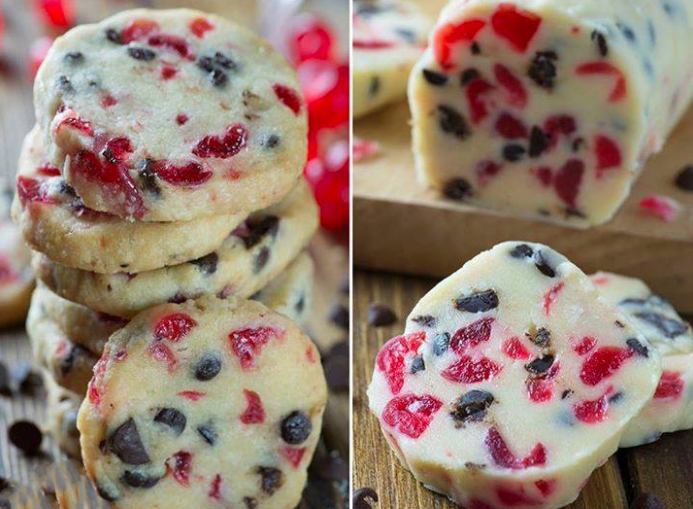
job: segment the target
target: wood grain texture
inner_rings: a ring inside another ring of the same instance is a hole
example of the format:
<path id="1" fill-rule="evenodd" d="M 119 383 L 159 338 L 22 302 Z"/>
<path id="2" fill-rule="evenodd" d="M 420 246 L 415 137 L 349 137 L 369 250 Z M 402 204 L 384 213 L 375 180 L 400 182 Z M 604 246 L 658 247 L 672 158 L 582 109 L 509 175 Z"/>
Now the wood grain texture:
<path id="1" fill-rule="evenodd" d="M 372 373 L 375 356 L 380 348 L 387 340 L 403 331 L 406 317 L 421 297 L 435 284 L 436 280 L 393 275 L 357 270 L 354 277 L 354 389 L 354 445 L 355 463 L 353 484 L 355 488 L 373 487 L 381 498 L 379 508 L 435 509 L 456 507 L 443 497 L 423 488 L 398 462 L 382 435 L 377 420 L 369 411 L 366 392 Z M 693 432 L 689 431 L 666 436 L 655 444 L 621 451 L 593 474 L 578 500 L 569 506 L 570 509 L 625 509 L 632 498 L 643 491 L 653 493 L 665 501 L 667 509 L 693 509 L 693 486 L 691 474 L 693 470 Z M 398 322 L 388 327 L 375 328 L 367 325 L 367 309 L 370 303 L 382 303 L 392 308 L 398 316 Z"/>

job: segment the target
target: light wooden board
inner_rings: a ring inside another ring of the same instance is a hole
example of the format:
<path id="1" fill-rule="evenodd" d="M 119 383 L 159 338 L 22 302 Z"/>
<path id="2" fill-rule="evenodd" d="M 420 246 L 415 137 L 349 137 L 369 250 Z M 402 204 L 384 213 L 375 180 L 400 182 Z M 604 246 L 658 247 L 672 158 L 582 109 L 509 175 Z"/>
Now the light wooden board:
<path id="1" fill-rule="evenodd" d="M 375 357 L 382 344 L 403 331 L 405 318 L 419 299 L 435 284 L 435 280 L 380 274 L 357 270 L 354 279 L 354 450 L 355 462 L 353 488 L 374 487 L 380 498 L 379 507 L 385 509 L 452 509 L 456 507 L 445 498 L 424 488 L 401 466 L 382 435 L 377 420 L 369 411 L 366 390 L 371 378 Z M 593 474 L 578 500 L 569 506 L 570 509 L 626 509 L 633 498 L 643 492 L 653 493 L 663 501 L 667 509 L 693 509 L 693 430 L 668 435 L 651 445 L 621 451 Z M 374 328 L 367 324 L 367 306 L 373 302 L 386 304 L 392 308 L 400 319 L 390 327 Z"/>

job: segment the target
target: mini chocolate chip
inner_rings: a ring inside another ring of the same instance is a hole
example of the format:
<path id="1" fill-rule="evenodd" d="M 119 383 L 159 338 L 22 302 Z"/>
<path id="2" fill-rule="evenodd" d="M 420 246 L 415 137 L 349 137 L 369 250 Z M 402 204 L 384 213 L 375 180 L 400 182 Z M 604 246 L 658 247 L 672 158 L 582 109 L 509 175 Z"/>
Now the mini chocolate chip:
<path id="1" fill-rule="evenodd" d="M 537 251 L 534 257 L 535 265 L 540 272 L 546 276 L 552 278 L 556 276 L 556 272 L 550 265 L 544 256 L 542 251 Z"/>
<path id="2" fill-rule="evenodd" d="M 468 125 L 463 115 L 450 106 L 442 105 L 438 105 L 439 119 L 439 125 L 443 132 L 450 134 L 461 140 L 467 138 L 471 133 Z"/>
<path id="3" fill-rule="evenodd" d="M 615 320 L 614 322 L 617 327 L 623 329 L 621 328 L 625 328 L 625 324 L 619 320 Z"/>
<path id="4" fill-rule="evenodd" d="M 372 488 L 367 487 L 358 489 L 353 493 L 353 509 L 372 509 L 372 504 L 377 503 L 379 499 L 376 491 Z"/>
<path id="5" fill-rule="evenodd" d="M 258 274 L 266 265 L 269 259 L 270 253 L 269 247 L 263 246 L 260 250 L 255 257 L 253 265 L 253 271 Z"/>
<path id="6" fill-rule="evenodd" d="M 669 339 L 674 339 L 678 336 L 684 334 L 688 331 L 688 327 L 683 323 L 677 320 L 669 318 L 657 312 L 639 312 L 634 314 L 634 316 L 650 324 L 656 328 Z"/>
<path id="7" fill-rule="evenodd" d="M 631 504 L 630 509 L 666 509 L 664 503 L 658 498 L 652 494 L 648 493 L 644 493 L 635 498 Z"/>
<path id="8" fill-rule="evenodd" d="M 420 315 L 413 318 L 412 317 L 412 321 L 424 327 L 433 327 L 436 323 L 436 318 L 431 315 Z"/>
<path id="9" fill-rule="evenodd" d="M 464 178 L 460 177 L 449 180 L 445 185 L 443 189 L 443 194 L 448 198 L 455 200 L 464 200 L 472 195 L 472 185 Z"/>
<path id="10" fill-rule="evenodd" d="M 522 145 L 514 144 L 509 144 L 504 147 L 502 152 L 502 156 L 506 161 L 511 162 L 516 162 L 522 159 L 526 153 L 526 149 Z"/>
<path id="11" fill-rule="evenodd" d="M 349 330 L 350 320 L 350 314 L 348 309 L 344 306 L 340 304 L 335 304 L 332 308 L 330 312 L 329 318 L 332 323 L 336 325 L 340 328 L 344 330 Z"/>
<path id="12" fill-rule="evenodd" d="M 251 497 L 244 497 L 243 500 L 246 509 L 256 509 L 258 504 L 257 500 L 255 498 Z"/>
<path id="13" fill-rule="evenodd" d="M 179 410 L 172 408 L 162 408 L 157 414 L 154 419 L 155 422 L 165 425 L 175 431 L 176 435 L 181 435 L 186 428 L 187 420 L 186 416 Z"/>
<path id="14" fill-rule="evenodd" d="M 585 142 L 584 138 L 580 137 L 574 140 L 572 144 L 572 150 L 573 152 L 577 152 L 581 149 Z"/>
<path id="15" fill-rule="evenodd" d="M 492 310 L 497 308 L 499 304 L 498 296 L 494 290 L 489 289 L 484 291 L 475 293 L 465 297 L 460 297 L 456 299 L 454 304 L 456 309 L 471 313 L 480 313 Z"/>
<path id="16" fill-rule="evenodd" d="M 283 473 L 279 469 L 271 467 L 261 467 L 263 466 L 257 468 L 257 473 L 261 476 L 260 484 L 262 491 L 271 496 L 282 486 L 284 482 Z"/>
<path id="17" fill-rule="evenodd" d="M 449 347 L 450 339 L 450 333 L 444 332 L 435 336 L 432 345 L 434 355 L 439 356 L 443 355 L 447 351 Z"/>
<path id="18" fill-rule="evenodd" d="M 247 250 L 260 243 L 267 235 L 276 236 L 278 232 L 280 219 L 276 216 L 272 215 L 265 215 L 261 216 L 256 216 L 249 218 L 246 222 L 247 232 L 240 235 Z"/>
<path id="19" fill-rule="evenodd" d="M 141 440 L 137 426 L 134 420 L 131 418 L 122 424 L 109 436 L 107 445 L 108 451 L 113 453 L 121 459 L 125 464 L 138 465 L 145 464 L 150 462 L 150 458 Z"/>
<path id="20" fill-rule="evenodd" d="M 158 197 L 161 193 L 161 189 L 158 183 L 158 177 L 153 168 L 154 161 L 150 159 L 144 159 L 141 164 L 138 174 L 144 190 L 153 195 Z"/>
<path id="21" fill-rule="evenodd" d="M 540 347 L 549 347 L 551 340 L 551 335 L 549 330 L 542 327 L 536 331 L 534 335 L 526 332 L 526 336 L 531 342 Z"/>
<path id="22" fill-rule="evenodd" d="M 64 59 L 68 62 L 73 64 L 81 62 L 85 59 L 83 53 L 77 51 L 75 52 L 68 52 L 64 57 Z"/>
<path id="23" fill-rule="evenodd" d="M 60 90 L 64 93 L 70 93 L 74 92 L 74 88 L 69 78 L 63 75 L 62 75 L 57 78 L 57 85 Z"/>
<path id="24" fill-rule="evenodd" d="M 553 51 L 539 51 L 534 56 L 528 70 L 528 76 L 539 86 L 548 90 L 554 89 L 554 81 L 557 75 L 555 62 L 559 59 L 557 53 Z"/>
<path id="25" fill-rule="evenodd" d="M 294 305 L 294 308 L 297 313 L 300 314 L 305 310 L 305 294 L 302 293 L 299 298 Z"/>
<path id="26" fill-rule="evenodd" d="M 543 375 L 550 369 L 553 364 L 555 359 L 553 355 L 546 355 L 542 357 L 534 359 L 534 360 L 524 366 L 527 371 L 533 375 Z"/>
<path id="27" fill-rule="evenodd" d="M 470 50 L 473 55 L 478 55 L 481 53 L 481 49 L 479 44 L 477 43 L 479 42 L 473 42 L 470 46 Z"/>
<path id="28" fill-rule="evenodd" d="M 388 326 L 397 322 L 397 316 L 392 309 L 385 305 L 376 303 L 373 303 L 368 306 L 367 315 L 368 324 L 375 327 Z"/>
<path id="29" fill-rule="evenodd" d="M 616 403 L 620 402 L 623 398 L 624 397 L 623 392 L 619 391 L 608 398 L 608 402 L 611 403 Z"/>
<path id="30" fill-rule="evenodd" d="M 412 374 L 416 374 L 417 372 L 424 371 L 426 368 L 424 359 L 422 355 L 419 355 L 414 358 L 411 365 L 411 372 Z"/>
<path id="31" fill-rule="evenodd" d="M 217 376 L 221 370 L 222 366 L 222 362 L 220 357 L 213 353 L 206 353 L 198 362 L 195 368 L 195 379 L 202 381 L 207 381 L 211 380 Z"/>
<path id="32" fill-rule="evenodd" d="M 616 25 L 624 36 L 629 42 L 635 42 L 636 38 L 636 36 L 632 28 L 622 23 L 617 21 Z"/>
<path id="33" fill-rule="evenodd" d="M 267 148 L 276 148 L 280 143 L 280 138 L 279 136 L 275 134 L 271 134 L 264 140 L 263 145 Z"/>
<path id="34" fill-rule="evenodd" d="M 130 46 L 127 49 L 128 54 L 133 58 L 137 60 L 146 61 L 151 61 L 155 59 L 157 55 L 155 51 L 147 48 L 135 47 Z"/>
<path id="35" fill-rule="evenodd" d="M 591 35 L 591 39 L 596 43 L 600 54 L 602 57 L 606 57 L 608 54 L 608 47 L 607 43 L 606 38 L 600 31 L 594 30 Z"/>
<path id="36" fill-rule="evenodd" d="M 534 126 L 531 131 L 530 136 L 529 149 L 528 153 L 531 158 L 535 158 L 540 156 L 548 146 L 550 138 L 550 136 L 545 133 L 538 127 Z"/>
<path id="37" fill-rule="evenodd" d="M 228 70 L 237 70 L 237 65 L 235 61 L 229 57 L 220 52 L 216 52 L 214 56 L 214 63 Z"/>
<path id="38" fill-rule="evenodd" d="M 206 425 L 197 427 L 197 432 L 203 439 L 206 442 L 210 445 L 214 446 L 217 440 L 218 436 L 216 432 L 211 425 Z"/>
<path id="39" fill-rule="evenodd" d="M 287 443 L 293 445 L 297 445 L 306 441 L 312 432 L 312 423 L 309 417 L 304 413 L 300 411 L 294 411 L 282 420 L 280 426 L 281 438 Z"/>
<path id="40" fill-rule="evenodd" d="M 197 266 L 200 271 L 204 274 L 209 275 L 213 274 L 217 271 L 217 267 L 219 259 L 219 257 L 217 253 L 214 252 L 207 255 L 191 261 L 189 263 Z"/>
<path id="41" fill-rule="evenodd" d="M 521 259 L 525 258 L 532 257 L 534 253 L 534 251 L 529 245 L 525 244 L 519 244 L 514 247 L 510 252 L 510 256 L 517 259 Z"/>
<path id="42" fill-rule="evenodd" d="M 478 390 L 472 390 L 458 398 L 453 405 L 453 410 L 450 414 L 455 420 L 463 422 L 474 421 L 480 421 L 486 416 L 488 408 L 494 403 L 495 399 L 493 395 L 489 392 Z"/>
<path id="43" fill-rule="evenodd" d="M 156 477 L 151 477 L 141 473 L 129 470 L 125 470 L 120 480 L 125 484 L 131 487 L 136 488 L 148 489 L 153 487 L 158 483 L 160 479 Z"/>
<path id="44" fill-rule="evenodd" d="M 224 87 L 228 81 L 228 76 L 225 72 L 218 69 L 213 69 L 210 74 L 210 76 L 212 83 L 215 87 L 220 88 Z"/>
<path id="45" fill-rule="evenodd" d="M 480 78 L 481 76 L 480 72 L 475 68 L 468 68 L 461 72 L 460 77 L 460 83 L 463 87 L 467 85 L 474 80 Z"/>
<path id="46" fill-rule="evenodd" d="M 59 366 L 60 373 L 64 376 L 69 374 L 76 362 L 78 362 L 80 358 L 89 357 L 91 353 L 86 349 L 80 345 L 73 344 L 65 357 L 60 361 Z"/>
<path id="47" fill-rule="evenodd" d="M 424 79 L 430 84 L 436 86 L 441 86 L 446 84 L 448 80 L 448 76 L 444 74 L 433 71 L 428 69 L 424 69 L 423 72 Z"/>
<path id="48" fill-rule="evenodd" d="M 676 185 L 681 189 L 687 191 L 693 191 L 693 165 L 688 165 L 680 171 L 675 180 Z"/>
<path id="49" fill-rule="evenodd" d="M 649 351 L 648 347 L 642 344 L 638 339 L 634 338 L 628 338 L 626 343 L 636 354 L 642 357 L 649 358 Z"/>
<path id="50" fill-rule="evenodd" d="M 7 368 L 5 364 L 0 360 L 0 394 L 7 396 L 11 396 L 12 392 L 10 382 L 10 376 Z"/>
<path id="51" fill-rule="evenodd" d="M 368 93 L 369 96 L 372 97 L 376 96 L 379 92 L 381 88 L 381 81 L 379 77 L 377 76 L 372 76 L 369 84 Z"/>
<path id="52" fill-rule="evenodd" d="M 111 28 L 112 29 L 107 29 L 105 33 L 107 40 L 108 40 L 116 44 L 123 44 L 120 32 L 116 30 Z"/>
<path id="53" fill-rule="evenodd" d="M 13 423 L 8 430 L 8 438 L 10 442 L 24 453 L 28 455 L 34 455 L 38 453 L 43 439 L 43 435 L 40 429 L 32 422 L 24 420 L 20 420 Z"/>
<path id="54" fill-rule="evenodd" d="M 570 389 L 565 389 L 561 394 L 561 398 L 562 400 L 566 399 L 571 396 L 574 392 L 574 391 Z"/>

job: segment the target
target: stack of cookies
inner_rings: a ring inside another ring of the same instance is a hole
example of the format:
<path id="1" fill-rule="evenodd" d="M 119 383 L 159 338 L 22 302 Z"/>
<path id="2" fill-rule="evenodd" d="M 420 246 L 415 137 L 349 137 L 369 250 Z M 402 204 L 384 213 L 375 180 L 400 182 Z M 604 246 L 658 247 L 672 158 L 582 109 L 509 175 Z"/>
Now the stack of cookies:
<path id="1" fill-rule="evenodd" d="M 98 24 L 77 27 L 56 41 L 37 75 L 34 94 L 37 124 L 26 138 L 21 152 L 13 217 L 33 251 L 33 267 L 39 281 L 26 324 L 35 356 L 47 372 L 51 430 L 65 450 L 77 456 L 86 448 L 83 436 L 81 448 L 75 426 L 77 412 L 99 358 L 108 358 L 109 338 L 144 311 L 161 304 L 180 304 L 192 299 L 231 299 L 231 309 L 244 309 L 243 299 L 254 298 L 301 325 L 308 316 L 314 265 L 305 249 L 318 227 L 318 210 L 311 191 L 301 177 L 307 150 L 307 117 L 295 73 L 270 45 L 247 30 L 215 16 L 183 9 L 166 11 L 128 10 Z M 142 488 L 131 471 L 128 483 L 110 489 L 127 499 L 127 489 Z M 318 434 L 322 410 L 311 413 Z M 258 337 L 251 337 L 252 352 L 259 353 Z M 313 346 L 305 356 L 314 363 Z M 310 453 L 300 466 L 305 471 Z"/>

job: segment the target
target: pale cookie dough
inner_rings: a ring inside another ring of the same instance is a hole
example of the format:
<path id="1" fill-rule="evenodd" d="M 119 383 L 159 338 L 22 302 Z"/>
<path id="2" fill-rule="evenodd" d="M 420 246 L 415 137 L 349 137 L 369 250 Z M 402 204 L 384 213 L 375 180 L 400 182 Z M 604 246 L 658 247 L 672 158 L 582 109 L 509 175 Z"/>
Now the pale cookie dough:
<path id="1" fill-rule="evenodd" d="M 298 187 L 278 204 L 253 214 L 228 237 L 220 249 L 201 259 L 179 265 L 136 274 L 124 274 L 106 275 L 72 269 L 51 261 L 45 256 L 35 253 L 33 264 L 38 279 L 60 296 L 106 314 L 128 318 L 149 306 L 166 302 L 179 302 L 205 294 L 233 295 L 243 297 L 251 296 L 280 274 L 308 243 L 318 226 L 318 210 L 312 193 L 305 181 L 301 180 Z"/>
<path id="2" fill-rule="evenodd" d="M 87 473 L 115 509 L 187 507 L 208 508 L 229 507 L 267 509 L 293 509 L 299 501 L 306 481 L 306 471 L 319 437 L 323 412 L 326 401 L 326 386 L 317 349 L 292 321 L 256 302 L 232 298 L 227 300 L 207 297 L 181 305 L 167 304 L 148 309 L 112 337 L 98 366 L 78 418 L 83 458 Z"/>
<path id="3" fill-rule="evenodd" d="M 353 110 L 354 119 L 360 117 L 383 106 L 406 98 L 407 80 L 412 67 L 421 56 L 426 46 L 427 35 L 433 23 L 414 3 L 396 0 L 355 0 L 353 19 Z"/>
<path id="4" fill-rule="evenodd" d="M 246 218 L 247 214 L 226 214 L 179 222 L 134 222 L 87 208 L 71 187 L 65 183 L 58 169 L 50 165 L 46 160 L 39 133 L 36 127 L 26 136 L 20 157 L 17 185 L 18 192 L 13 205 L 13 218 L 22 230 L 24 237 L 33 249 L 43 253 L 55 262 L 69 267 L 101 273 L 140 272 L 178 264 L 205 256 L 219 247 L 233 230 Z"/>
<path id="5" fill-rule="evenodd" d="M 692 0 L 511 0 L 453 0 L 445 7 L 431 36 L 429 47 L 412 71 L 408 93 L 413 119 L 413 145 L 420 182 L 442 190 L 447 197 L 527 216 L 542 216 L 586 226 L 606 223 L 618 210 L 648 158 L 661 150 L 670 132 L 689 106 L 693 92 L 693 46 L 689 43 L 693 22 Z"/>
<path id="6" fill-rule="evenodd" d="M 55 382 L 49 372 L 45 372 L 43 377 L 47 391 L 47 422 L 45 430 L 63 451 L 75 458 L 81 458 L 81 451 L 79 443 L 79 432 L 76 425 L 79 408 L 83 397 L 76 393 L 63 388 Z"/>
<path id="7" fill-rule="evenodd" d="M 386 343 L 378 355 L 369 394 L 371 410 L 378 417 L 387 440 L 404 466 L 423 484 L 467 508 L 512 507 L 560 508 L 574 501 L 592 472 L 613 454 L 628 423 L 652 397 L 661 373 L 659 354 L 618 308 L 602 297 L 587 276 L 560 254 L 541 244 L 505 242 L 477 256 L 423 297 L 408 317 L 405 334 Z"/>
<path id="8" fill-rule="evenodd" d="M 49 158 L 89 208 L 122 216 L 150 221 L 179 221 L 212 215 L 257 210 L 274 204 L 290 191 L 302 173 L 307 151 L 307 116 L 296 75 L 284 58 L 265 41 L 248 30 L 217 16 L 187 9 L 165 10 L 135 10 L 122 12 L 99 23 L 77 26 L 55 41 L 38 73 L 33 90 L 37 121 L 45 135 L 43 145 L 50 149 Z"/>
<path id="9" fill-rule="evenodd" d="M 20 231 L 12 222 L 10 218 L 10 207 L 12 200 L 12 190 L 0 179 L 0 328 L 19 323 L 26 317 L 34 284 L 34 279 L 30 264 L 31 260 L 30 252 L 23 239 Z"/>
<path id="10" fill-rule="evenodd" d="M 620 443 L 620 447 L 631 447 L 655 441 L 664 433 L 693 428 L 693 335 L 690 324 L 686 323 L 666 300 L 652 293 L 648 286 L 642 280 L 601 272 L 591 276 L 592 281 L 608 300 L 619 307 L 643 333 L 653 347 L 659 351 L 662 357 L 663 372 L 653 398 L 637 417 L 628 425 Z"/>

